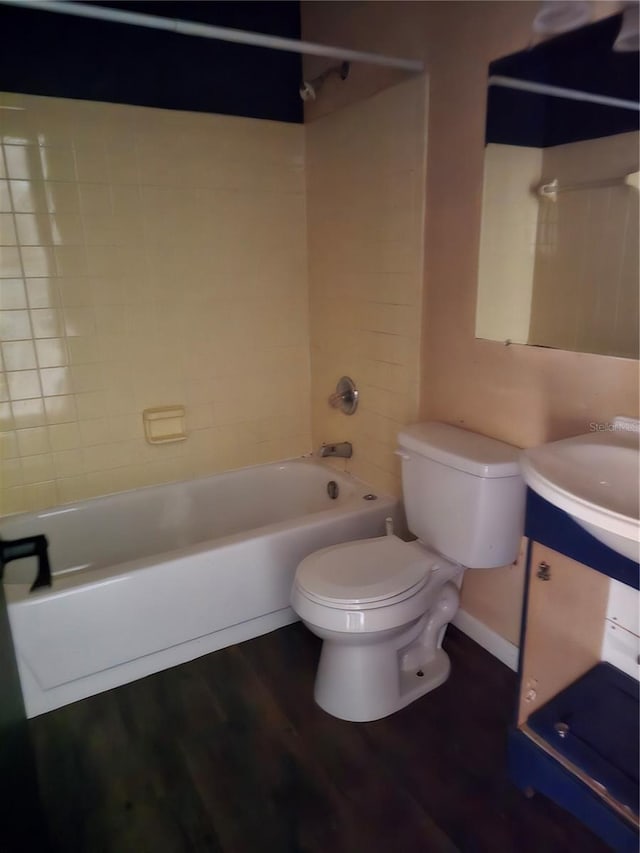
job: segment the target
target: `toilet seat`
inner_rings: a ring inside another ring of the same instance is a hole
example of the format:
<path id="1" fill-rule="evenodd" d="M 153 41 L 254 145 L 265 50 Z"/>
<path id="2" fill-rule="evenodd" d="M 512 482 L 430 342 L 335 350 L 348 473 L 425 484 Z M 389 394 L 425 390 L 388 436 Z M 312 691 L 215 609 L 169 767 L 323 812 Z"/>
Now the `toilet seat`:
<path id="1" fill-rule="evenodd" d="M 296 573 L 296 584 L 300 593 L 317 604 L 339 609 L 366 609 L 389 606 L 415 595 L 427 583 L 436 557 L 417 543 L 406 543 L 394 536 L 385 536 L 332 546 L 313 553 L 302 561 Z"/>

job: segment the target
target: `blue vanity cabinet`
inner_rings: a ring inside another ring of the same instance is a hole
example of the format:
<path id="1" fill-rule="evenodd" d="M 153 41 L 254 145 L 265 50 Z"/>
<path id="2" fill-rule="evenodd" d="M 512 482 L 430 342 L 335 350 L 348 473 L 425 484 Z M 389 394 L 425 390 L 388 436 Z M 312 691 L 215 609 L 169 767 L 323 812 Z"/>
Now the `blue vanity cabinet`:
<path id="1" fill-rule="evenodd" d="M 519 697 L 515 724 L 509 734 L 509 767 L 512 780 L 529 795 L 540 792 L 567 808 L 617 851 L 639 851 L 638 793 L 639 727 L 638 680 L 601 660 L 611 576 L 638 588 L 638 565 L 608 550 L 604 557 L 599 543 L 591 551 L 589 541 L 594 539 L 563 513 L 550 505 L 543 507 L 543 522 L 540 517 L 540 498 L 530 493 L 526 530 L 529 542 L 519 668 Z"/>

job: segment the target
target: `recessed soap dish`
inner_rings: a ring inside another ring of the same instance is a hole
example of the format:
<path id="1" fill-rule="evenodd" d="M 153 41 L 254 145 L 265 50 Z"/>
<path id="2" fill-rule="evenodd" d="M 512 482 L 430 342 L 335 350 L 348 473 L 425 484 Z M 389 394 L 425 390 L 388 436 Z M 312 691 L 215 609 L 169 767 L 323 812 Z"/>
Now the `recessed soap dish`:
<path id="1" fill-rule="evenodd" d="M 143 421 L 146 441 L 151 444 L 157 444 L 181 441 L 186 439 L 185 408 L 181 405 L 171 405 L 144 409 L 143 414 Z"/>

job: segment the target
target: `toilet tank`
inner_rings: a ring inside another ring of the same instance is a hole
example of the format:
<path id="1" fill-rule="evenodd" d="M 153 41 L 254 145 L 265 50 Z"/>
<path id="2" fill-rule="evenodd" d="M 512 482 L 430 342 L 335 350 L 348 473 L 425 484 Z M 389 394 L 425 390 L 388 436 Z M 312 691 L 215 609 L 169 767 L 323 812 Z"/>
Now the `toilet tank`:
<path id="1" fill-rule="evenodd" d="M 518 461 L 520 450 L 514 446 L 466 430 L 440 423 L 430 422 L 405 427 L 399 434 L 398 439 L 402 468 L 403 493 L 409 530 L 425 544 L 446 557 L 468 568 L 486 568 L 503 566 L 511 563 L 517 558 L 524 527 L 525 484 L 521 476 Z"/>

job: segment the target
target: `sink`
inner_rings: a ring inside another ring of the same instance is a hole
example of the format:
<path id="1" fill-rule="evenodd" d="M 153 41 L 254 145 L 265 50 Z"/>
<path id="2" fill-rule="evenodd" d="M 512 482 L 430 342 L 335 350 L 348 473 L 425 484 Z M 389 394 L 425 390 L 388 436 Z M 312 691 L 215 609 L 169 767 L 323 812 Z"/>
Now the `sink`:
<path id="1" fill-rule="evenodd" d="M 523 451 L 520 461 L 524 479 L 528 486 L 549 502 L 567 513 L 576 522 L 601 542 L 625 557 L 640 563 L 640 521 L 639 517 L 640 491 L 640 421 L 619 417 L 606 428 Z"/>

